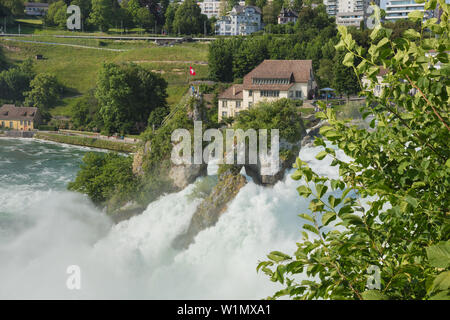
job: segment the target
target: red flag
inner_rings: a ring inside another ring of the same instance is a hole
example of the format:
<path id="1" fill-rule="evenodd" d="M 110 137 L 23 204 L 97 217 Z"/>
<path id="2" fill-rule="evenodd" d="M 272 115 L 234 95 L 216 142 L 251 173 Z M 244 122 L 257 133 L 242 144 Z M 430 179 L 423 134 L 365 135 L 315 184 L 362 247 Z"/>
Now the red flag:
<path id="1" fill-rule="evenodd" d="M 191 67 L 190 68 L 190 75 L 195 76 L 196 74 L 195 70 Z"/>

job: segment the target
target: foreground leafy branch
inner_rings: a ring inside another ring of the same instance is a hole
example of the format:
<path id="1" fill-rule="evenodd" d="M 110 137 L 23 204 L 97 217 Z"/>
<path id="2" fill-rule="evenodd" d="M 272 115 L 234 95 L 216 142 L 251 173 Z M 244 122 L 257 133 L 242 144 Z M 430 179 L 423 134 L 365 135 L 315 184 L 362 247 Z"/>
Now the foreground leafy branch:
<path id="1" fill-rule="evenodd" d="M 275 299 L 285 295 L 293 299 L 450 299 L 450 204 L 449 115 L 450 94 L 449 33 L 449 5 L 442 0 L 430 0 L 425 3 L 426 10 L 434 10 L 439 3 L 442 13 L 440 21 L 434 18 L 423 21 L 423 12 L 410 12 L 410 19 L 421 22 L 422 32 L 407 29 L 403 37 L 391 40 L 392 31 L 378 25 L 371 34 L 372 43 L 367 52 L 356 44 L 344 26 L 339 28 L 341 40 L 336 49 L 348 51 L 343 62 L 346 66 L 353 67 L 359 80 L 364 77 L 368 85 L 363 89 L 368 103 L 362 110 L 365 119 L 372 116 L 369 130 L 359 128 L 348 121 L 337 120 L 333 111 L 319 112 L 316 116 L 327 121 L 329 125 L 321 129 L 322 138 L 316 138 L 315 145 L 322 148 L 315 158 L 322 160 L 326 157 L 333 159 L 331 165 L 339 168 L 339 180 L 319 176 L 301 159 L 297 160 L 292 178 L 300 182 L 297 193 L 310 201 L 309 211 L 299 215 L 303 222 L 303 239 L 297 243 L 297 251 L 292 255 L 276 251 L 268 255 L 268 260 L 260 262 L 257 269 L 267 274 L 272 281 L 280 283 L 285 287 L 269 298 Z M 352 161 L 342 161 L 336 155 L 336 148 L 344 151 Z M 378 79 L 381 66 L 388 71 L 381 84 Z M 381 96 L 373 95 L 374 86 L 383 86 Z"/>

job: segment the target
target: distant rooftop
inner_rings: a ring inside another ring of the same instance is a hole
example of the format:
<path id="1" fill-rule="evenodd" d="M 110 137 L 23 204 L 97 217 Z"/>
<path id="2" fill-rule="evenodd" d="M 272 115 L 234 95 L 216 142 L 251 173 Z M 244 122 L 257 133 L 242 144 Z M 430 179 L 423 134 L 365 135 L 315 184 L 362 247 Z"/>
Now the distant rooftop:
<path id="1" fill-rule="evenodd" d="M 8 104 L 6 104 L 1 107 L 0 108 L 0 120 L 34 120 L 38 113 L 38 108 L 30 107 L 17 107 L 14 105 Z"/>

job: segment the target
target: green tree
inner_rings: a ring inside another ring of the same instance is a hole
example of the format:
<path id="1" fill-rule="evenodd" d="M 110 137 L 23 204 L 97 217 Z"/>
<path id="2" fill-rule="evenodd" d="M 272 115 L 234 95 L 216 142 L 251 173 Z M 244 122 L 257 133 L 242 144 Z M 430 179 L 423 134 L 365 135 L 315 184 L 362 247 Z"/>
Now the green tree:
<path id="1" fill-rule="evenodd" d="M 300 139 L 304 130 L 303 122 L 301 120 L 301 116 L 294 101 L 286 98 L 285 98 L 272 102 L 260 102 L 253 108 L 241 111 L 235 120 L 235 127 L 245 130 L 256 128 L 261 129 L 280 129 L 280 137 L 294 143 Z"/>
<path id="2" fill-rule="evenodd" d="M 173 23 L 173 30 L 182 34 L 199 34 L 203 33 L 204 27 L 204 23 L 207 23 L 207 16 L 202 14 L 200 8 L 194 0 L 186 0 L 180 5 L 176 11 Z"/>
<path id="3" fill-rule="evenodd" d="M 149 127 L 154 128 L 156 129 L 160 127 L 164 120 L 168 115 L 170 111 L 169 107 L 167 106 L 163 106 L 165 107 L 159 107 L 152 111 L 149 117 L 148 122 Z"/>
<path id="4" fill-rule="evenodd" d="M 294 0 L 289 2 L 291 3 L 287 6 L 289 7 L 295 12 L 297 13 L 302 9 L 303 5 L 303 0 Z"/>
<path id="5" fill-rule="evenodd" d="M 256 6 L 262 9 L 268 2 L 267 0 L 256 0 Z"/>
<path id="6" fill-rule="evenodd" d="M 277 18 L 276 9 L 273 2 L 268 2 L 262 9 L 263 19 L 262 19 L 265 24 L 276 24 L 277 22 Z"/>
<path id="7" fill-rule="evenodd" d="M 54 75 L 46 73 L 41 73 L 36 76 L 30 83 L 30 91 L 24 93 L 25 99 L 25 105 L 36 107 L 40 109 L 41 113 L 46 113 L 50 108 L 54 106 L 61 96 L 62 88 Z"/>
<path id="8" fill-rule="evenodd" d="M 119 194 L 123 197 L 128 197 L 134 193 L 134 187 L 136 183 L 132 170 L 132 157 L 126 157 L 113 153 L 93 153 L 89 152 L 83 158 L 83 163 L 80 167 L 81 169 L 78 173 L 74 182 L 69 183 L 68 188 L 70 190 L 87 194 L 94 203 L 99 205 Z"/>
<path id="9" fill-rule="evenodd" d="M 322 138 L 316 138 L 315 145 L 323 147 L 316 157 L 319 161 L 327 157 L 332 160 L 331 166 L 339 166 L 339 178 L 335 179 L 319 176 L 302 160 L 298 158 L 293 179 L 299 181 L 298 194 L 310 200 L 309 210 L 299 215 L 303 222 L 303 238 L 297 245 L 297 251 L 292 255 L 276 251 L 269 254 L 268 260 L 260 263 L 258 269 L 268 274 L 273 281 L 282 283 L 285 288 L 274 294 L 273 298 L 287 296 L 297 299 L 450 299 L 450 243 L 449 239 L 450 177 L 450 124 L 449 109 L 450 99 L 449 56 L 446 48 L 450 46 L 449 6 L 443 0 L 439 0 L 442 16 L 440 24 L 436 19 L 423 20 L 423 12 L 415 11 L 409 14 L 410 19 L 421 23 L 421 33 L 409 28 L 402 37 L 390 42 L 391 30 L 378 25 L 370 34 L 371 44 L 367 54 L 352 38 L 345 27 L 339 27 L 341 39 L 336 48 L 348 51 L 343 61 L 346 67 L 354 68 L 358 78 L 364 74 L 370 83 L 364 93 L 367 97 L 367 107 L 363 109 L 364 117 L 371 115 L 375 118 L 370 123 L 371 130 L 366 130 L 342 120 L 337 120 L 332 109 L 315 115 L 329 123 L 321 129 Z M 375 96 L 372 91 L 378 83 L 380 65 L 389 70 L 384 80 L 386 85 L 380 97 Z M 338 157 L 336 147 L 351 158 L 344 162 Z M 426 1 L 425 8 L 432 10 L 436 8 L 436 1 Z M 424 36 L 427 29 L 432 31 L 434 36 Z M 371 278 L 380 275 L 375 286 Z"/>
<path id="10" fill-rule="evenodd" d="M 175 17 L 176 12 L 178 8 L 178 3 L 174 2 L 169 5 L 165 13 L 165 22 L 164 29 L 165 29 L 167 33 L 177 33 L 177 30 L 174 29 L 173 24 Z"/>
<path id="11" fill-rule="evenodd" d="M 114 22 L 117 22 L 117 16 L 119 12 L 119 5 L 117 0 L 92 0 L 92 9 L 89 18 L 89 23 L 98 27 L 102 31 L 107 31 L 110 27 L 114 25 Z"/>
<path id="12" fill-rule="evenodd" d="M 240 50 L 234 54 L 233 59 L 233 68 L 234 78 L 242 78 L 265 59 L 269 58 L 267 47 L 267 42 L 256 39 L 248 39 L 247 41 L 243 41 Z"/>
<path id="13" fill-rule="evenodd" d="M 24 93 L 30 89 L 30 82 L 33 78 L 34 74 L 32 70 L 32 62 L 28 60 L 16 67 L 5 70 L 0 73 L 0 99 L 6 100 L 12 102 L 22 103 L 24 100 Z"/>
<path id="14" fill-rule="evenodd" d="M 239 0 L 227 0 L 227 10 L 230 11 L 232 10 L 234 6 L 239 5 Z"/>
<path id="15" fill-rule="evenodd" d="M 0 73 L 5 70 L 7 66 L 7 62 L 2 48 L 0 46 Z"/>
<path id="16" fill-rule="evenodd" d="M 92 0 L 74 0 L 69 3 L 71 4 L 79 6 L 81 11 L 81 15 L 83 27 L 85 30 L 90 27 L 88 22 L 88 18 L 90 13 L 92 9 Z"/>
<path id="17" fill-rule="evenodd" d="M 238 50 L 239 46 L 242 41 L 240 38 L 236 38 L 232 39 L 219 39 L 210 44 L 208 56 L 210 77 L 215 80 L 227 82 L 232 82 L 234 78 L 233 69 L 233 52 Z"/>
<path id="18" fill-rule="evenodd" d="M 67 6 L 64 1 L 61 0 L 50 4 L 47 14 L 44 17 L 44 23 L 49 26 L 57 26 L 63 28 L 66 26 L 68 16 L 67 13 Z"/>
<path id="19" fill-rule="evenodd" d="M 22 0 L 0 0 L 0 5 L 8 9 L 10 13 L 11 13 L 15 16 L 20 16 L 24 15 L 24 9 L 25 11 L 24 5 L 24 1 Z"/>
<path id="20" fill-rule="evenodd" d="M 334 61 L 334 65 L 333 76 L 334 74 L 333 83 L 333 88 L 336 89 L 339 94 L 344 94 L 348 100 L 350 95 L 357 94 L 361 89 L 359 82 L 359 80 L 355 74 L 353 68 L 343 64 L 345 57 L 345 53 L 339 52 L 335 57 Z"/>
<path id="21" fill-rule="evenodd" d="M 151 112 L 158 108 L 166 106 L 167 92 L 166 94 L 167 83 L 160 75 L 150 72 L 137 65 L 117 65 L 110 63 L 106 63 L 102 67 L 99 73 L 95 95 L 100 105 L 100 109 L 99 113 L 104 123 L 104 130 L 108 133 L 129 133 L 140 132 L 144 130 L 146 126 Z"/>
<path id="22" fill-rule="evenodd" d="M 319 86 L 322 88 L 331 87 L 333 84 L 334 77 L 333 75 L 334 63 L 332 60 L 328 59 L 323 59 L 321 60 L 320 61 L 320 66 L 317 71 L 316 73 L 318 80 Z"/>
<path id="23" fill-rule="evenodd" d="M 126 10 L 130 16 L 136 26 L 141 27 L 147 30 L 149 30 L 155 26 L 155 18 L 151 12 L 146 8 L 141 6 L 139 0 L 129 0 L 126 6 Z"/>
<path id="24" fill-rule="evenodd" d="M 92 91 L 89 94 L 77 100 L 75 104 L 71 108 L 71 121 L 74 128 L 79 130 L 94 131 L 99 130 L 102 126 L 99 119 L 98 115 L 99 107 L 98 103 Z"/>
<path id="25" fill-rule="evenodd" d="M 228 4 L 227 0 L 220 0 L 219 14 L 219 18 L 220 17 L 226 16 L 229 11 L 228 8 Z"/>

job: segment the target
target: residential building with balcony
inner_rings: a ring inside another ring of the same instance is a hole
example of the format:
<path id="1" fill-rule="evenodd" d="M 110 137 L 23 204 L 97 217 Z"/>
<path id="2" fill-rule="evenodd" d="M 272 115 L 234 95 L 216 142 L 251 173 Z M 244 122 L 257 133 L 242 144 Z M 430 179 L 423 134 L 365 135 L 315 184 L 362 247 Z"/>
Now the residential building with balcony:
<path id="1" fill-rule="evenodd" d="M 222 17 L 217 21 L 216 26 L 216 35 L 227 35 L 231 36 L 236 35 L 248 35 L 262 29 L 261 16 L 261 11 L 258 7 L 254 6 L 243 6 L 239 5 L 234 7 L 227 16 Z"/>
<path id="2" fill-rule="evenodd" d="M 339 25 L 350 26 L 354 26 L 359 27 L 362 21 L 366 21 L 369 15 L 367 12 L 367 9 L 371 2 L 373 2 L 378 5 L 381 2 L 378 0 L 374 1 L 364 0 L 323 0 L 326 7 L 328 14 L 336 17 L 336 23 Z"/>
<path id="3" fill-rule="evenodd" d="M 220 14 L 221 1 L 219 0 L 206 0 L 202 2 L 198 2 L 198 4 L 201 9 L 201 13 L 207 15 L 208 19 L 214 17 L 218 18 Z M 245 6 L 245 1 L 241 1 L 240 0 L 239 5 L 244 6 Z"/>
<path id="4" fill-rule="evenodd" d="M 430 12 L 427 12 L 424 8 L 424 3 L 417 3 L 413 0 L 388 0 L 386 4 L 386 15 L 385 19 L 389 21 L 395 21 L 401 19 L 407 19 L 410 12 L 416 11 L 420 11 L 425 12 L 424 18 L 428 18 L 430 16 Z"/>

